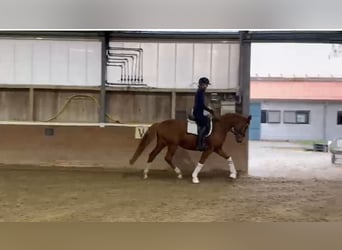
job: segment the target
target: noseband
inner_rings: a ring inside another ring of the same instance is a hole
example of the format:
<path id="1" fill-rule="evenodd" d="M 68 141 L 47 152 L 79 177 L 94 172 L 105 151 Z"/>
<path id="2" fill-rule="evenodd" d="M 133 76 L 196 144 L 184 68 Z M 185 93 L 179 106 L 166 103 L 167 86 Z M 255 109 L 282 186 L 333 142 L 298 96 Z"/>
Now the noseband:
<path id="1" fill-rule="evenodd" d="M 245 135 L 239 131 L 238 131 L 233 127 L 232 126 L 231 132 L 236 136 L 240 135 L 240 136 L 244 137 Z"/>

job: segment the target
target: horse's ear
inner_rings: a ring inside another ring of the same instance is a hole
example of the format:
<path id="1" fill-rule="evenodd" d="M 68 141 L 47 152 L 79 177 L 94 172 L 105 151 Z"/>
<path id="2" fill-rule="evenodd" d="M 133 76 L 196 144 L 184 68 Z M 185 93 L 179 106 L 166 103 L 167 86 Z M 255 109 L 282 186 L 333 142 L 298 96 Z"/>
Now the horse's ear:
<path id="1" fill-rule="evenodd" d="M 250 114 L 248 117 L 248 122 L 250 122 L 252 118 L 252 116 Z"/>

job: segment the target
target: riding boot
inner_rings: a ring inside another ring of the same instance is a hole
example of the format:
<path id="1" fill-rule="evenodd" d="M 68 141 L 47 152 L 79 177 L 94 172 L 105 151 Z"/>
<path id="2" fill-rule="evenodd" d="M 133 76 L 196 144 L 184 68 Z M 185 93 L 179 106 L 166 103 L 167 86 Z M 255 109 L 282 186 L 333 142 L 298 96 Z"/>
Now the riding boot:
<path id="1" fill-rule="evenodd" d="M 198 132 L 197 141 L 197 145 L 196 150 L 203 151 L 206 149 L 206 146 L 204 142 L 205 136 L 206 128 L 204 125 L 203 127 L 199 127 Z"/>

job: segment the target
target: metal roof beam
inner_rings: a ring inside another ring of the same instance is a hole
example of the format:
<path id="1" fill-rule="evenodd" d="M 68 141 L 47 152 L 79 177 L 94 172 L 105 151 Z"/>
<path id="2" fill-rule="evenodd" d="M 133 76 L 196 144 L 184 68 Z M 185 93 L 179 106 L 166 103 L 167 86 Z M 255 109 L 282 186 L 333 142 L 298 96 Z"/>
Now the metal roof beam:
<path id="1" fill-rule="evenodd" d="M 105 35 L 105 32 L 101 31 L 1 31 L 0 34 L 0 38 L 6 38 L 31 39 L 99 39 Z"/>
<path id="2" fill-rule="evenodd" d="M 234 32 L 212 31 L 112 31 L 109 36 L 113 39 L 152 39 L 171 40 L 175 39 L 180 40 L 230 40 L 239 41 L 240 35 L 238 31 Z"/>
<path id="3" fill-rule="evenodd" d="M 263 42 L 270 43 L 275 42 L 298 43 L 342 43 L 342 31 L 249 31 L 247 35 L 246 34 L 246 39 L 252 42 Z"/>

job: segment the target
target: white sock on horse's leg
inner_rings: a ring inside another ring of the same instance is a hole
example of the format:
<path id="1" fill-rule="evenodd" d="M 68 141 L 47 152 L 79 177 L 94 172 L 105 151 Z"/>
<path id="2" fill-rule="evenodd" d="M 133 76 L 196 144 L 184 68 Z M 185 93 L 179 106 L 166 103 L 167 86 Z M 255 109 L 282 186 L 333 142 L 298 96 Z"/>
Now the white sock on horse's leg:
<path id="1" fill-rule="evenodd" d="M 230 173 L 230 177 L 234 179 L 236 179 L 237 175 L 237 173 L 234 163 L 232 159 L 232 157 L 229 157 L 227 160 L 229 168 Z"/>
<path id="2" fill-rule="evenodd" d="M 147 179 L 148 177 L 149 167 L 150 169 L 151 163 L 147 163 L 147 165 L 145 169 L 144 170 L 144 179 Z"/>
<path id="3" fill-rule="evenodd" d="M 176 176 L 180 179 L 182 179 L 182 175 L 181 170 L 177 167 L 176 166 L 174 170 L 178 176 Z"/>
<path id="4" fill-rule="evenodd" d="M 192 179 L 193 183 L 199 183 L 198 174 L 201 170 L 203 168 L 204 164 L 198 163 L 195 169 L 192 174 Z"/>

